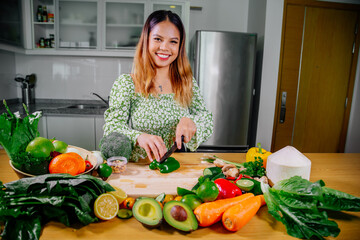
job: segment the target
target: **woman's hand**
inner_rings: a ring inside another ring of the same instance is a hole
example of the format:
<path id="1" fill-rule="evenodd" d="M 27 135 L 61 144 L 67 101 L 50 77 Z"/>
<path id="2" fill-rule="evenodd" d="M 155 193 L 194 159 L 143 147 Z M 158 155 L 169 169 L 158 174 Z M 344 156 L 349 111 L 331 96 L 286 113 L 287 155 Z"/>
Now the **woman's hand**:
<path id="1" fill-rule="evenodd" d="M 181 136 L 184 136 L 184 142 L 186 143 L 190 141 L 195 134 L 196 132 L 196 125 L 190 118 L 184 117 L 182 119 L 181 117 L 179 124 L 177 125 L 176 132 L 176 138 L 177 148 L 180 149 L 181 149 L 181 143 L 182 145 Z"/>
<path id="2" fill-rule="evenodd" d="M 150 161 L 153 161 L 152 156 L 154 156 L 158 162 L 161 158 L 167 151 L 167 149 L 163 140 L 161 137 L 144 133 L 137 138 L 137 143 L 138 143 L 140 147 L 144 148 Z"/>

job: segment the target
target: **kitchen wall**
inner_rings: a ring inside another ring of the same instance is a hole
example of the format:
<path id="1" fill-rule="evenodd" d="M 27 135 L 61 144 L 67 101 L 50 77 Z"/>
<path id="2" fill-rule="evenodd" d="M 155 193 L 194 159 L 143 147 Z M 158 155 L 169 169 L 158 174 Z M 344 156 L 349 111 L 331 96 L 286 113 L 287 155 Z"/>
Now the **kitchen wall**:
<path id="1" fill-rule="evenodd" d="M 16 74 L 16 70 L 15 68 L 16 64 L 15 59 L 15 54 L 10 52 L 0 50 L 0 100 L 7 99 L 13 99 L 18 97 L 18 95 L 16 87 L 17 84 L 14 80 Z"/>

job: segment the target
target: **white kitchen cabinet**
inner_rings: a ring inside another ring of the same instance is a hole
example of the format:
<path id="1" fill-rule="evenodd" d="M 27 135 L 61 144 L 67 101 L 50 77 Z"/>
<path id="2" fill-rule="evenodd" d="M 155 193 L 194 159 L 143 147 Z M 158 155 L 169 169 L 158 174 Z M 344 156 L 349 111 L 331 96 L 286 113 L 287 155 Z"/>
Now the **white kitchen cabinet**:
<path id="1" fill-rule="evenodd" d="M 100 14 L 99 1 L 95 0 L 58 0 L 58 29 L 57 46 L 58 48 L 83 49 L 97 49 L 99 45 L 98 41 L 100 34 L 100 22 L 98 16 Z"/>
<path id="2" fill-rule="evenodd" d="M 96 143 L 95 149 L 98 150 L 99 150 L 99 145 L 104 133 L 103 127 L 105 123 L 104 116 L 98 116 L 100 117 L 95 117 L 95 145 Z"/>
<path id="3" fill-rule="evenodd" d="M 96 149 L 95 144 L 95 123 L 94 117 L 82 116 L 46 116 L 47 132 L 47 138 L 51 139 L 55 137 L 56 139 L 64 141 L 70 145 L 77 146 L 91 151 Z"/>
<path id="4" fill-rule="evenodd" d="M 147 11 L 147 1 L 119 1 L 109 0 L 105 2 L 105 10 L 104 19 L 105 25 L 104 44 L 104 49 L 134 49 L 140 37 L 143 25 L 145 20 L 144 18 Z"/>

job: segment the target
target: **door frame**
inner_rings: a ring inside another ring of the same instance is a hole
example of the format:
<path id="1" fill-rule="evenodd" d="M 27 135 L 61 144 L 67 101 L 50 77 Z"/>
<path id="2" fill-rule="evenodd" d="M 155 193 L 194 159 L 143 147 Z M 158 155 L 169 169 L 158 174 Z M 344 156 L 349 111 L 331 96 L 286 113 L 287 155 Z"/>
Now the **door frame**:
<path id="1" fill-rule="evenodd" d="M 357 21 L 357 33 L 355 41 L 355 50 L 352 59 L 349 83 L 347 93 L 347 105 L 344 114 L 338 149 L 339 152 L 344 152 L 349 121 L 353 95 L 358 57 L 359 53 L 360 37 L 360 5 L 354 4 L 349 4 L 330 2 L 321 2 L 314 0 L 284 0 L 281 41 L 280 57 L 279 66 L 277 86 L 276 100 L 273 129 L 271 147 L 272 153 L 274 150 L 276 134 L 277 124 L 279 124 L 280 111 L 281 107 L 281 93 L 282 71 L 284 55 L 284 47 L 287 7 L 289 5 L 296 5 L 306 7 L 315 7 L 336 9 L 343 10 L 349 10 L 358 11 L 359 13 Z"/>

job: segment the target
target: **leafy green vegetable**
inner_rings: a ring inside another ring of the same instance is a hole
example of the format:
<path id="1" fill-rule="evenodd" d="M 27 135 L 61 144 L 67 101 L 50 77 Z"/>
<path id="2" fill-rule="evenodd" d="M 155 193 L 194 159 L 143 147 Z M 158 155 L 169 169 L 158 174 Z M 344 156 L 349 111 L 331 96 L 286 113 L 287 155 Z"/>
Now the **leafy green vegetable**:
<path id="1" fill-rule="evenodd" d="M 74 176 L 67 174 L 48 174 L 30 178 L 25 178 L 2 185 L 0 181 L 0 221 L 5 222 L 5 227 L 1 236 L 4 239 L 39 239 L 42 226 L 51 220 L 58 221 L 68 226 L 74 223 L 79 222 L 85 225 L 98 220 L 94 215 L 93 210 L 93 206 L 94 202 L 99 195 L 106 192 L 115 190 L 109 184 L 97 178 L 87 175 L 82 175 Z"/>
<path id="2" fill-rule="evenodd" d="M 323 209 L 328 209 L 336 211 L 360 211 L 360 198 L 351 195 L 334 189 L 327 188 L 322 180 L 313 183 L 298 176 L 280 181 L 271 188 L 267 184 L 261 183 L 261 187 L 267 204 L 269 213 L 286 226 L 288 234 L 294 237 L 310 239 L 315 237 L 319 239 L 329 236 L 336 237 L 341 232 L 336 222 L 329 220 L 326 211 Z"/>
<path id="3" fill-rule="evenodd" d="M 39 135 L 37 128 L 39 120 L 41 116 L 41 112 L 37 112 L 30 115 L 25 105 L 23 105 L 25 111 L 27 116 L 22 119 L 20 116 L 15 116 L 10 110 L 7 105 L 5 100 L 2 101 L 8 112 L 0 115 L 0 144 L 2 145 L 9 156 L 12 159 L 21 152 L 25 151 L 26 148 L 29 142 Z"/>
<path id="4" fill-rule="evenodd" d="M 258 160 L 246 162 L 243 164 L 245 168 L 245 169 L 239 172 L 242 174 L 247 175 L 253 177 L 261 177 L 266 175 L 266 171 L 264 167 L 263 166 L 263 161 L 260 157 Z"/>
<path id="5" fill-rule="evenodd" d="M 132 150 L 131 140 L 125 135 L 117 132 L 112 132 L 108 135 L 103 137 L 100 142 L 100 151 L 105 158 L 107 159 L 111 157 L 117 156 L 121 156 L 126 158 L 127 160 L 130 157 Z"/>

